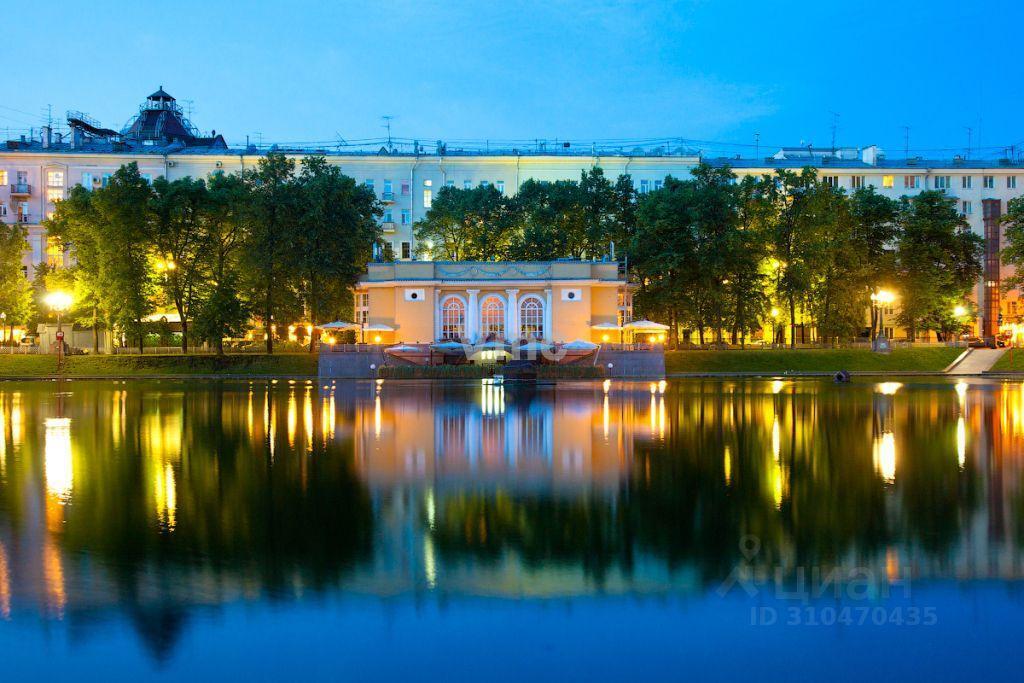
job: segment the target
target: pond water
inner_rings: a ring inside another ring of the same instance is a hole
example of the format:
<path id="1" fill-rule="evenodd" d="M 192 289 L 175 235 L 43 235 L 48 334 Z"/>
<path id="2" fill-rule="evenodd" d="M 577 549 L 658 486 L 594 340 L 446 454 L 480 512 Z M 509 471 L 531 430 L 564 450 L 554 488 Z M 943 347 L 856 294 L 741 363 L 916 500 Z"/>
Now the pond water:
<path id="1" fill-rule="evenodd" d="M 839 386 L 815 380 L 681 381 L 664 384 L 568 382 L 539 386 L 413 382 L 0 382 L 0 677 L 9 680 L 45 676 L 294 678 L 307 675 L 356 680 L 628 680 L 635 679 L 758 680 L 1019 679 L 1018 643 L 1024 631 L 1024 384 L 932 379 Z"/>

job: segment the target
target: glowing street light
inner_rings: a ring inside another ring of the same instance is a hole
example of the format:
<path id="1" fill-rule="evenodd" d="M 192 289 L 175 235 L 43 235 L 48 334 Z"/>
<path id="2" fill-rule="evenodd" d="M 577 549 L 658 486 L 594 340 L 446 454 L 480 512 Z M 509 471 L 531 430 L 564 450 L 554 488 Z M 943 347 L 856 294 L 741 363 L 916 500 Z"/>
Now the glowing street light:
<path id="1" fill-rule="evenodd" d="M 967 311 L 965 307 L 961 305 L 954 306 L 953 315 L 958 318 L 961 318 L 967 314 Z"/>
<path id="2" fill-rule="evenodd" d="M 73 301 L 71 295 L 62 291 L 54 291 L 46 294 L 44 298 L 44 302 L 57 316 L 57 335 L 58 357 L 58 370 L 60 370 L 63 358 L 64 346 L 62 324 L 62 316 L 71 306 Z"/>
<path id="3" fill-rule="evenodd" d="M 870 297 L 875 314 L 874 318 L 878 320 L 878 327 L 882 333 L 882 337 L 886 340 L 884 321 L 884 308 L 892 304 L 896 297 L 894 293 L 885 289 L 881 289 L 871 293 Z M 879 349 L 876 343 L 878 336 L 872 328 L 872 343 L 874 351 Z"/>

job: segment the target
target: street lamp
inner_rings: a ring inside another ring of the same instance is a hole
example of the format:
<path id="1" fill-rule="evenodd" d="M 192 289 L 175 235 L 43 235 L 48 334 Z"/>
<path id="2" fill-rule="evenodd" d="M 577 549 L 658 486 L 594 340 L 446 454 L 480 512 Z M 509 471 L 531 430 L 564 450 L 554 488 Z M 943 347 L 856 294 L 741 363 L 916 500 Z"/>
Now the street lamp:
<path id="1" fill-rule="evenodd" d="M 895 299 L 895 294 L 885 289 L 882 289 L 871 293 L 870 298 L 876 315 L 874 316 L 878 321 L 878 327 L 884 339 L 888 340 L 885 334 L 884 319 L 884 308 L 891 304 Z M 872 344 L 874 349 L 877 350 L 877 335 L 873 329 Z"/>
<path id="2" fill-rule="evenodd" d="M 71 294 L 61 291 L 48 292 L 44 298 L 44 302 L 57 316 L 58 366 L 63 359 L 64 345 L 64 337 L 62 327 L 62 315 L 71 308 L 72 300 Z"/>

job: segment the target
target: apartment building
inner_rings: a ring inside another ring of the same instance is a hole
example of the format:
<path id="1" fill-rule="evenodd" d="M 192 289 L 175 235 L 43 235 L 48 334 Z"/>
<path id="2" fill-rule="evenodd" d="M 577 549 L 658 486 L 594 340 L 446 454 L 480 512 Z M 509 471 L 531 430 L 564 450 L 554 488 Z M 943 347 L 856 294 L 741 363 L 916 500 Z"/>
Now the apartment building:
<path id="1" fill-rule="evenodd" d="M 490 184 L 511 197 L 527 179 L 547 181 L 578 179 L 583 171 L 600 166 L 610 178 L 628 173 L 641 194 L 660 188 L 667 176 L 684 177 L 701 161 L 730 167 L 739 175 L 763 175 L 812 165 L 826 182 L 850 192 L 868 185 L 893 198 L 938 188 L 954 198 L 973 230 L 986 238 L 986 273 L 976 292 L 980 308 L 979 331 L 992 333 L 1001 311 L 1008 321 L 1024 314 L 1016 294 L 1000 295 L 999 222 L 1009 200 L 1024 194 L 1024 164 L 1020 159 L 979 160 L 956 157 L 949 159 L 888 159 L 881 148 L 784 148 L 764 159 L 707 158 L 685 148 L 578 152 L 566 146 L 533 145 L 530 149 L 487 152 L 452 150 L 440 143 L 429 153 L 416 143 L 413 151 L 401 152 L 384 145 L 374 153 L 354 153 L 328 149 L 277 149 L 297 160 L 310 153 L 322 153 L 345 173 L 372 188 L 383 204 L 382 231 L 399 259 L 413 259 L 416 247 L 412 224 L 424 217 L 438 191 L 445 186 L 467 188 Z M 120 131 L 109 130 L 80 112 L 68 112 L 68 134 L 46 129 L 8 142 L 0 148 L 0 220 L 25 224 L 30 232 L 23 270 L 31 278 L 38 263 L 60 263 L 64 257 L 40 224 L 72 186 L 102 187 L 113 172 L 126 163 L 135 161 L 144 177 L 205 177 L 217 171 L 235 172 L 254 167 L 267 150 L 249 146 L 232 147 L 215 131 L 202 136 L 171 95 L 161 87 L 147 98 L 129 124 Z"/>

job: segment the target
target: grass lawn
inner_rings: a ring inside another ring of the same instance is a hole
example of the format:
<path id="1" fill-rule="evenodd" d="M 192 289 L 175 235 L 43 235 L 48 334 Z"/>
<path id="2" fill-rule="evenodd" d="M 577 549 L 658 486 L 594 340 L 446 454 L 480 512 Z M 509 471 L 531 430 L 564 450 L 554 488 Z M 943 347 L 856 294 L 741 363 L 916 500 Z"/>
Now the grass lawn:
<path id="1" fill-rule="evenodd" d="M 1001 357 L 993 367 L 990 372 L 1024 372 L 1024 349 L 1010 349 Z"/>
<path id="2" fill-rule="evenodd" d="M 736 350 L 680 351 L 666 351 L 666 373 L 735 372 L 783 372 L 787 371 L 832 372 L 843 370 L 866 372 L 875 371 L 909 372 L 920 371 L 943 371 L 964 349 L 941 347 L 923 347 L 908 349 L 896 349 L 887 355 L 860 349 Z M 1022 369 L 1024 369 L 1024 354 L 1022 354 Z"/>
<path id="3" fill-rule="evenodd" d="M 125 355 L 69 356 L 66 361 L 66 375 L 72 376 L 193 375 L 213 374 L 238 375 L 317 375 L 317 354 L 292 353 L 271 355 L 261 354 L 244 354 L 228 355 L 219 358 L 211 355 Z M 56 369 L 56 355 L 0 355 L 0 377 L 52 376 Z"/>

